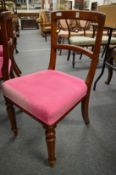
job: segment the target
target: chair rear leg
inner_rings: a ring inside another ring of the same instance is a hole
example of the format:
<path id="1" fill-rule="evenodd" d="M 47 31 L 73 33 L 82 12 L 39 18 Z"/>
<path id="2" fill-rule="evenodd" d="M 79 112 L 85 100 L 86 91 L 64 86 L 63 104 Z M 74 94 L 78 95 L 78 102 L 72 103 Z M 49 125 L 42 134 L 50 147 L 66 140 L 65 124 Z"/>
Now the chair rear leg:
<path id="1" fill-rule="evenodd" d="M 10 119 L 11 128 L 14 134 L 14 136 L 17 136 L 18 133 L 16 121 L 15 112 L 13 105 L 13 101 L 12 103 L 8 98 L 5 97 L 6 107 L 8 113 L 9 121 Z"/>
<path id="2" fill-rule="evenodd" d="M 113 74 L 113 69 L 110 67 L 108 67 L 108 76 L 106 82 L 104 83 L 108 85 L 109 84 L 110 84 Z M 112 56 L 109 62 L 113 67 L 113 59 Z"/>
<path id="3" fill-rule="evenodd" d="M 105 84 L 109 85 L 111 81 L 113 74 L 113 70 L 110 68 L 108 68 L 108 76 L 106 81 Z"/>
<path id="4" fill-rule="evenodd" d="M 83 55 L 81 52 L 80 55 L 79 59 L 81 60 Z"/>
<path id="5" fill-rule="evenodd" d="M 45 126 L 47 125 L 44 126 L 45 130 L 46 139 L 48 154 L 48 162 L 51 167 L 54 167 L 55 161 L 56 163 L 55 152 L 55 137 L 56 139 L 55 132 L 55 126 Z"/>
<path id="6" fill-rule="evenodd" d="M 47 43 L 47 33 L 45 33 L 45 40 Z"/>
<path id="7" fill-rule="evenodd" d="M 15 76 L 12 70 L 11 70 L 10 74 L 10 78 L 15 78 Z"/>
<path id="8" fill-rule="evenodd" d="M 14 39 L 14 46 L 15 52 L 16 54 L 20 52 L 18 51 L 17 46 L 17 37 L 12 38 Z"/>
<path id="9" fill-rule="evenodd" d="M 67 62 L 68 61 L 69 61 L 71 53 L 71 50 L 68 50 Z"/>
<path id="10" fill-rule="evenodd" d="M 75 52 L 73 52 L 72 65 L 73 68 L 75 68 Z"/>
<path id="11" fill-rule="evenodd" d="M 90 124 L 89 123 L 89 117 L 88 112 L 89 100 L 89 96 L 86 96 L 83 100 L 81 104 L 81 109 L 83 118 L 86 125 Z"/>

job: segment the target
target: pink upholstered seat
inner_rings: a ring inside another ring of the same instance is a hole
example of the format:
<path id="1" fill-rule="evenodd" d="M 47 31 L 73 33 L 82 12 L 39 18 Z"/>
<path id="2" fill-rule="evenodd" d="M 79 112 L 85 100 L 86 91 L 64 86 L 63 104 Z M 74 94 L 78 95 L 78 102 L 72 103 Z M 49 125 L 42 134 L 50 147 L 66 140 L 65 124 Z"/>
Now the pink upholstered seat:
<path id="1" fill-rule="evenodd" d="M 47 70 L 36 73 L 35 73 L 11 80 L 4 83 L 2 84 L 5 96 L 12 100 L 21 107 L 30 113 L 43 122 L 49 125 L 53 124 L 58 120 L 72 107 L 78 102 L 86 95 L 87 91 L 87 87 L 84 81 L 78 78 L 73 77 L 66 74 L 62 72 L 51 70 Z"/>

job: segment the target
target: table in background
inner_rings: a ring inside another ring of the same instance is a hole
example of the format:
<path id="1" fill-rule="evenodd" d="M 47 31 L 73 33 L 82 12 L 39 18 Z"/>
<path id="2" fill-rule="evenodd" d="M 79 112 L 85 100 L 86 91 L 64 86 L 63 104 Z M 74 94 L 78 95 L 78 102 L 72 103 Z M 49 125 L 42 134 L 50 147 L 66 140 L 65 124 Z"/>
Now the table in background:
<path id="1" fill-rule="evenodd" d="M 39 10 L 17 10 L 18 17 L 20 18 L 21 25 L 21 29 L 37 29 L 38 27 L 37 22 L 36 24 L 36 20 L 39 16 Z"/>

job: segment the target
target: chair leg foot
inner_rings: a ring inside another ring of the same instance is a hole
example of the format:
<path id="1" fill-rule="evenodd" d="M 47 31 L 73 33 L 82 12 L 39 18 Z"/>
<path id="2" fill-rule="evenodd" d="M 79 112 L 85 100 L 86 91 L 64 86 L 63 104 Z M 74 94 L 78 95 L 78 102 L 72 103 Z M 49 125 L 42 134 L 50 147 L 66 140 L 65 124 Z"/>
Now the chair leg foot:
<path id="1" fill-rule="evenodd" d="M 75 68 L 75 52 L 73 52 L 72 65 L 73 68 Z"/>
<path id="2" fill-rule="evenodd" d="M 55 126 L 44 126 L 45 130 L 46 139 L 48 154 L 48 162 L 50 167 L 54 167 L 56 161 L 55 154 Z"/>
<path id="3" fill-rule="evenodd" d="M 106 82 L 105 80 L 105 84 L 109 85 L 111 81 L 113 74 L 113 70 L 109 68 L 108 71 L 108 76 Z"/>
<path id="4" fill-rule="evenodd" d="M 69 49 L 68 52 L 67 61 L 69 61 L 71 53 L 71 51 Z"/>
<path id="5" fill-rule="evenodd" d="M 16 49 L 15 48 L 15 53 L 18 54 L 20 52 Z"/>
<path id="6" fill-rule="evenodd" d="M 112 69 L 113 66 L 113 56 L 112 58 L 111 56 L 110 60 L 107 61 L 106 64 L 108 63 L 110 66 L 112 66 L 112 67 L 110 67 L 108 65 L 108 76 L 106 81 L 105 84 L 109 85 L 111 81 L 113 74 L 113 68 Z"/>
<path id="7" fill-rule="evenodd" d="M 81 106 L 81 108 L 83 119 L 86 125 L 88 125 L 90 123 L 89 120 L 88 110 L 89 98 L 87 97 L 82 101 Z"/>
<path id="8" fill-rule="evenodd" d="M 52 168 L 54 168 L 56 160 L 52 161 L 48 160 L 49 166 Z"/>
<path id="9" fill-rule="evenodd" d="M 7 98 L 5 97 L 6 104 L 7 108 L 6 106 L 8 114 L 8 115 L 11 125 L 11 129 L 13 132 L 15 137 L 16 136 L 18 135 L 17 125 L 16 122 L 15 111 L 13 107 L 13 103 Z"/>

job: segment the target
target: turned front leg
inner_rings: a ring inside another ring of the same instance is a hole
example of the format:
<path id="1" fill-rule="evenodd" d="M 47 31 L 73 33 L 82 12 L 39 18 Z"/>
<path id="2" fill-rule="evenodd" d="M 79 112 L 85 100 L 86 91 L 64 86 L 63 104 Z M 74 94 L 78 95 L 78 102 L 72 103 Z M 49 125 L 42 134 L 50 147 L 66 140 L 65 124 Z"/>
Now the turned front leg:
<path id="1" fill-rule="evenodd" d="M 17 128 L 16 120 L 14 107 L 13 106 L 13 102 L 12 102 L 7 98 L 5 97 L 6 104 L 6 108 L 8 113 L 9 121 L 10 119 L 11 128 L 15 136 L 17 136 L 18 133 Z"/>
<path id="2" fill-rule="evenodd" d="M 54 165 L 56 160 L 55 155 L 55 137 L 56 139 L 55 132 L 55 126 L 44 126 L 45 130 L 46 138 L 47 147 L 48 151 L 48 161 L 50 166 L 53 167 Z"/>

